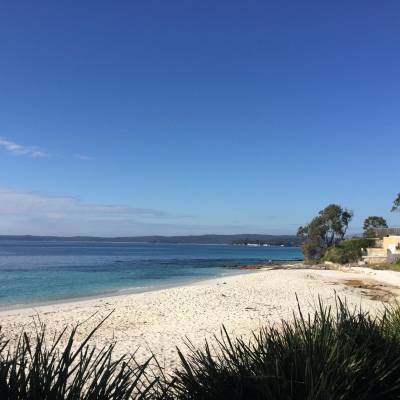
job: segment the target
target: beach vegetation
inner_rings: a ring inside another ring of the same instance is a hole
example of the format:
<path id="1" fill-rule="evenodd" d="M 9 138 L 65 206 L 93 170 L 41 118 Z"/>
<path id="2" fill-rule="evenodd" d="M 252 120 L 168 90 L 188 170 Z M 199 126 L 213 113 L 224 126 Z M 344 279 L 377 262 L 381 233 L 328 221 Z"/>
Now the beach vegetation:
<path id="1" fill-rule="evenodd" d="M 156 379 L 150 379 L 150 375 L 145 372 L 153 356 L 149 355 L 149 360 L 141 365 L 134 362 L 132 356 L 126 355 L 118 358 L 114 357 L 114 344 L 100 349 L 88 346 L 89 341 L 97 330 L 102 326 L 103 320 L 81 343 L 77 343 L 76 336 L 77 326 L 67 335 L 65 329 L 48 343 L 46 327 L 42 325 L 32 338 L 26 333 L 21 333 L 18 342 L 12 345 L 4 336 L 0 336 L 0 400 L 88 400 L 94 399 L 125 400 L 133 398 L 138 400 L 147 399 L 147 395 L 156 383 Z M 61 346 L 63 340 L 66 344 Z"/>
<path id="2" fill-rule="evenodd" d="M 387 222 L 383 217 L 375 216 L 369 216 L 369 217 L 365 219 L 363 226 L 364 236 L 367 237 L 375 237 L 376 235 L 375 233 L 375 229 L 382 228 L 387 228 L 388 226 Z"/>
<path id="3" fill-rule="evenodd" d="M 379 318 L 375 318 L 361 311 L 351 311 L 347 305 L 338 300 L 337 311 L 321 304 L 313 316 L 304 316 L 299 312 L 292 322 L 283 322 L 281 327 L 268 327 L 255 334 L 253 340 L 250 344 L 240 339 L 234 340 L 224 331 L 218 343 L 216 357 L 208 343 L 202 351 L 191 347 L 189 356 L 181 356 L 182 368 L 176 372 L 173 389 L 178 399 L 338 399 L 395 399 L 400 393 L 400 315 L 398 307 L 388 309 Z"/>
<path id="4" fill-rule="evenodd" d="M 400 397 L 400 308 L 397 303 L 375 316 L 349 306 L 338 298 L 336 307 L 327 307 L 320 301 L 313 315 L 303 315 L 300 306 L 290 320 L 281 322 L 278 326 L 267 326 L 256 332 L 250 341 L 231 337 L 223 327 L 220 336 L 198 348 L 188 341 L 185 348 L 177 349 L 180 360 L 178 367 L 167 375 L 150 353 L 148 362 L 141 364 L 135 362 L 134 355 L 114 357 L 114 345 L 98 350 L 87 345 L 94 332 L 79 345 L 76 341 L 74 329 L 64 345 L 60 345 L 65 331 L 55 338 L 53 342 L 47 344 L 44 326 L 33 341 L 23 332 L 15 347 L 3 337 L 0 341 L 0 398 L 7 400 L 111 399 L 200 400 L 242 400 L 313 399 L 317 400 L 334 399 L 396 399 Z"/>
<path id="5" fill-rule="evenodd" d="M 355 262 L 359 259 L 361 255 L 359 255 L 357 251 L 345 249 L 338 245 L 330 248 L 327 250 L 324 256 L 324 261 L 327 261 L 332 262 L 336 264 L 346 264 Z"/>
<path id="6" fill-rule="evenodd" d="M 373 238 L 366 238 L 352 238 L 347 240 L 343 240 L 335 245 L 328 248 L 324 255 L 324 261 L 329 261 L 335 263 L 342 264 L 346 264 L 358 261 L 362 258 L 363 249 L 374 246 L 375 242 Z"/>
<path id="7" fill-rule="evenodd" d="M 304 242 L 302 246 L 302 250 L 305 257 L 306 261 L 320 261 L 329 247 L 333 246 L 344 239 L 350 222 L 353 216 L 352 212 L 336 204 L 330 204 L 322 210 L 319 213 L 309 224 L 299 227 L 297 235 L 303 238 Z"/>

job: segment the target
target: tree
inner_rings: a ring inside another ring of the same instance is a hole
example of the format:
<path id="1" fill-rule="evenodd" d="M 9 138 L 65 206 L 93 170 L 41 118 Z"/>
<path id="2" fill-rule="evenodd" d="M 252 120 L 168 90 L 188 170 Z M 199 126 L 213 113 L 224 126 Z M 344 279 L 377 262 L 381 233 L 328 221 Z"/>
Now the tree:
<path id="1" fill-rule="evenodd" d="M 383 217 L 375 216 L 369 216 L 369 217 L 365 219 L 363 226 L 364 232 L 364 236 L 367 237 L 374 237 L 375 235 L 374 229 L 381 228 L 387 228 L 388 226 L 386 221 Z"/>
<path id="2" fill-rule="evenodd" d="M 326 226 L 322 218 L 319 216 L 313 219 L 309 224 L 303 227 L 301 226 L 298 230 L 297 235 L 305 239 L 304 243 L 302 245 L 302 250 L 306 260 L 313 261 L 318 261 L 322 256 L 325 250 L 326 246 L 324 239 L 326 235 Z"/>
<path id="3" fill-rule="evenodd" d="M 297 235 L 305 239 L 305 240 L 302 246 L 303 254 L 307 260 L 317 261 L 321 259 L 327 249 L 344 239 L 349 223 L 353 216 L 352 212 L 335 204 L 331 204 L 324 208 L 307 226 L 301 226 L 298 230 Z"/>
<path id="4" fill-rule="evenodd" d="M 340 206 L 335 204 L 331 204 L 321 211 L 319 213 L 325 223 L 327 228 L 326 230 L 325 241 L 328 247 L 333 245 L 337 242 L 343 240 L 347 231 L 349 223 L 353 217 L 353 213 L 351 211 L 344 209 Z"/>
<path id="5" fill-rule="evenodd" d="M 394 200 L 393 205 L 391 211 L 396 211 L 400 210 L 400 193 L 398 193 L 396 199 Z"/>

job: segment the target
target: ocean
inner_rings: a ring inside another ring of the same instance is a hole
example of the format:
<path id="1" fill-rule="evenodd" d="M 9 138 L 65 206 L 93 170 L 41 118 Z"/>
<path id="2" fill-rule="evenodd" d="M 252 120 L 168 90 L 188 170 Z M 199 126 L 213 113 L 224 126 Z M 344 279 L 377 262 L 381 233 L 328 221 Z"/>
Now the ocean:
<path id="1" fill-rule="evenodd" d="M 1 240 L 0 245 L 0 307 L 17 307 L 72 299 L 112 294 L 144 291 L 186 283 L 207 278 L 246 272 L 237 268 L 238 266 L 253 264 L 268 260 L 294 260 L 302 258 L 301 249 L 293 247 L 259 247 L 224 245 L 164 244 L 69 241 L 55 241 Z"/>

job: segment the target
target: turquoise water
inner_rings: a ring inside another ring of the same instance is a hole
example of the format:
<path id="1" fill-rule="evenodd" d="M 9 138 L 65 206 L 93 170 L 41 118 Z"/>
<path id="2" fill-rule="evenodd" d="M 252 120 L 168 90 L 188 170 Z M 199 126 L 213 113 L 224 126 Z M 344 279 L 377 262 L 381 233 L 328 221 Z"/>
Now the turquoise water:
<path id="1" fill-rule="evenodd" d="M 121 292 L 150 290 L 159 287 L 184 283 L 190 281 L 240 272 L 236 267 L 240 265 L 256 263 L 267 260 L 290 260 L 302 258 L 299 248 L 271 247 L 255 247 L 220 245 L 158 244 L 132 243 L 92 242 L 0 240 L 0 306 L 11 306 L 33 304 L 59 300 Z"/>

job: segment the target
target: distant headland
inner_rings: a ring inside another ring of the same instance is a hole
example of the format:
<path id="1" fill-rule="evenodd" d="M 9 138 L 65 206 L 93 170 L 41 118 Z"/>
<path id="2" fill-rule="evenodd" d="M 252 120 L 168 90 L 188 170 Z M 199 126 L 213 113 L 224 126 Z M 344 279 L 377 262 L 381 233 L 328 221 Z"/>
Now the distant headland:
<path id="1" fill-rule="evenodd" d="M 139 236 L 117 237 L 76 236 L 45 236 L 23 235 L 0 235 L 0 241 L 3 240 L 51 241 L 88 241 L 117 242 L 148 243 L 160 243 L 203 244 L 225 244 L 250 245 L 291 246 L 301 246 L 302 239 L 294 235 L 278 235 L 256 234 L 235 234 L 229 235 L 207 234 L 205 235 L 164 236 Z"/>

